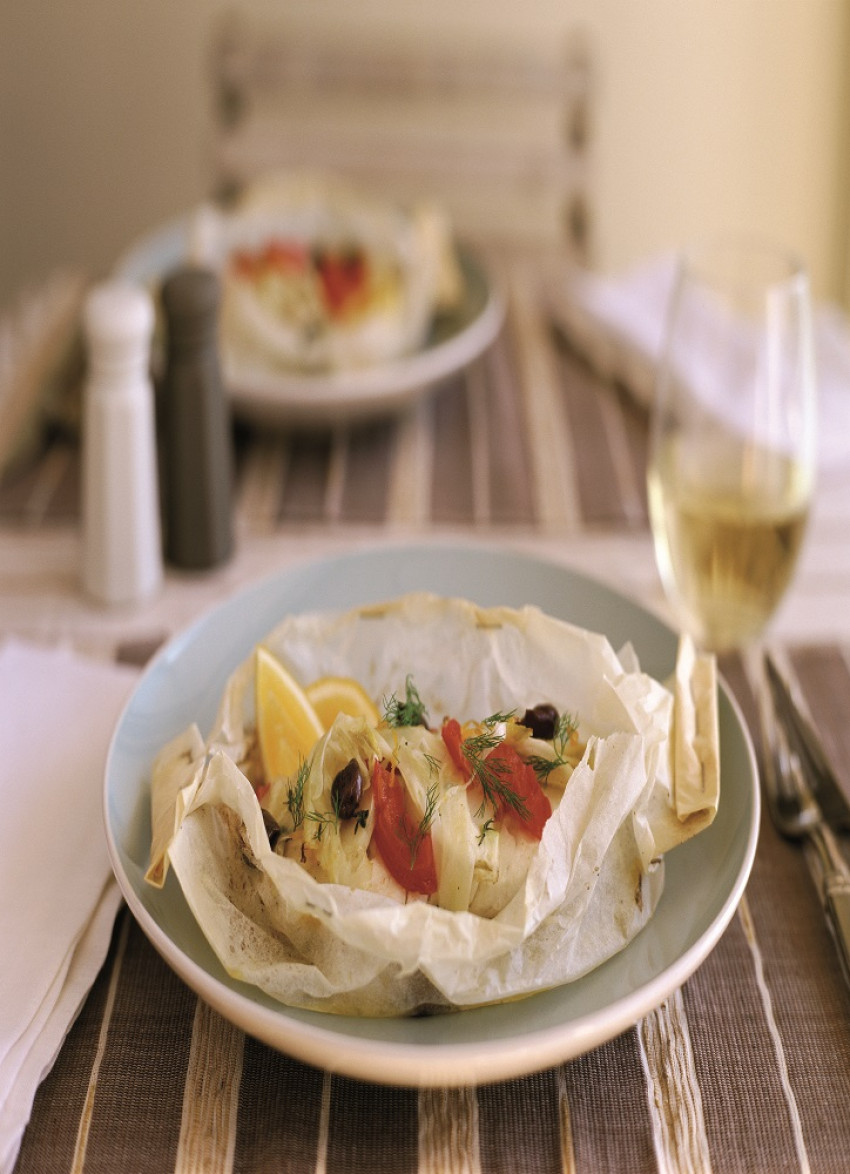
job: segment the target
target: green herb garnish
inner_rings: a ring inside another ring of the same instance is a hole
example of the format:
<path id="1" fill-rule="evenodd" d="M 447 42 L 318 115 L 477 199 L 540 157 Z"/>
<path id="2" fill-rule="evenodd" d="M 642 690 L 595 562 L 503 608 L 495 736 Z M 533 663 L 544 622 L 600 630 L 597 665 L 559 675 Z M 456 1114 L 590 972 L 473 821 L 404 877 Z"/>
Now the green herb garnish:
<path id="1" fill-rule="evenodd" d="M 568 714 L 562 714 L 559 719 L 553 737 L 552 742 L 554 757 L 550 759 L 541 755 L 529 755 L 527 760 L 534 770 L 542 784 L 545 783 L 552 771 L 561 766 L 571 765 L 571 761 L 567 754 L 571 738 L 577 729 L 577 721 Z"/>
<path id="2" fill-rule="evenodd" d="M 321 841 L 325 828 L 329 826 L 334 827 L 338 825 L 339 819 L 338 815 L 335 811 L 321 812 L 315 810 L 306 813 L 305 820 L 316 825 L 314 837 L 316 841 Z"/>
<path id="3" fill-rule="evenodd" d="M 428 753 L 423 753 L 423 759 L 428 765 L 429 773 L 432 777 L 439 773 L 442 764 L 439 759 L 435 755 Z"/>
<path id="4" fill-rule="evenodd" d="M 485 821 L 481 826 L 477 841 L 478 845 L 482 845 L 487 834 L 495 829 L 495 821 L 491 818 Z"/>
<path id="5" fill-rule="evenodd" d="M 384 718 L 388 726 L 397 728 L 415 726 L 428 726 L 428 717 L 426 709 L 412 680 L 412 676 L 408 675 L 405 684 L 405 700 L 400 702 L 394 693 L 388 701 L 384 699 Z"/>
<path id="6" fill-rule="evenodd" d="M 425 811 L 422 818 L 411 835 L 409 831 L 409 823 L 406 816 L 398 830 L 399 835 L 409 847 L 411 856 L 410 867 L 414 868 L 419 848 L 433 821 L 439 796 L 439 785 L 435 782 L 429 788 L 426 795 L 426 802 Z"/>
<path id="7" fill-rule="evenodd" d="M 488 753 L 503 741 L 503 737 L 495 730 L 497 726 L 506 722 L 513 716 L 514 711 L 493 714 L 482 722 L 483 732 L 465 739 L 462 744 L 462 751 L 472 770 L 473 775 L 480 783 L 484 796 L 484 802 L 478 813 L 482 812 L 488 803 L 496 812 L 501 805 L 512 808 L 523 821 L 529 818 L 527 803 L 509 786 L 506 776 L 511 768 L 501 759 L 492 760 L 487 757 Z"/>
<path id="8" fill-rule="evenodd" d="M 299 766 L 294 785 L 289 787 L 286 803 L 292 823 L 291 832 L 296 831 L 304 821 L 304 791 L 309 771 L 309 765 L 308 761 L 302 761 Z"/>

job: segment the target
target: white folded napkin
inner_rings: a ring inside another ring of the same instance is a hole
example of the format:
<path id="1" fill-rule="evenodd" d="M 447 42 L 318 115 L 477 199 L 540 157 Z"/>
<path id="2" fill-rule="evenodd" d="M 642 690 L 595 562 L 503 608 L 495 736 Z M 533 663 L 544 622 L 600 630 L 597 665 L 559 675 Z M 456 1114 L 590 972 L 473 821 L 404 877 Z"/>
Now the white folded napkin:
<path id="1" fill-rule="evenodd" d="M 0 1174 L 13 1169 L 39 1082 L 46 1076 L 106 956 L 120 896 L 110 868 L 102 820 L 103 770 L 111 732 L 138 674 L 129 668 L 85 659 L 65 649 L 46 649 L 10 639 L 0 646 L 0 937 L 4 953 L 0 965 Z"/>
<path id="2" fill-rule="evenodd" d="M 651 402 L 657 365 L 663 345 L 666 317 L 675 274 L 676 258 L 671 253 L 650 259 L 619 276 L 607 277 L 587 272 L 575 273 L 568 282 L 551 289 L 551 312 L 602 374 L 617 379 L 646 406 Z M 821 468 L 850 467 L 850 324 L 845 313 L 836 305 L 817 304 L 814 310 L 815 357 L 819 412 L 819 455 Z"/>

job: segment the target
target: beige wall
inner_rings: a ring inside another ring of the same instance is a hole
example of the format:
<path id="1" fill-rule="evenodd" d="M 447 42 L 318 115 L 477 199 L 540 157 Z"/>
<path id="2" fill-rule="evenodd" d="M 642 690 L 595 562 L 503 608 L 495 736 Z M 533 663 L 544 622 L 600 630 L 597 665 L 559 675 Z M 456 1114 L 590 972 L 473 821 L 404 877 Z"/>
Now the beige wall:
<path id="1" fill-rule="evenodd" d="M 204 184 L 204 127 L 203 46 L 207 13 L 203 0 L 145 0 L 136 4 L 102 0 L 0 0 L 0 305 L 25 284 L 40 279 L 56 265 L 75 264 L 95 273 L 105 269 L 135 234 L 199 196 Z"/>
<path id="2" fill-rule="evenodd" d="M 760 229 L 798 249 L 810 261 L 820 294 L 850 295 L 844 261 L 850 198 L 845 169 L 850 143 L 847 79 L 850 6 L 843 0 L 654 0 L 647 4 L 606 4 L 606 14 L 618 13 L 600 32 L 607 46 L 601 69 L 599 176 L 605 260 L 616 264 L 639 253 L 701 233 L 729 228 Z"/>
<path id="3" fill-rule="evenodd" d="M 268 15 L 283 12 L 295 27 L 348 28 L 351 38 L 443 35 L 455 42 L 507 37 L 554 48 L 575 25 L 586 31 L 595 55 L 595 236 L 598 267 L 612 271 L 698 234 L 731 228 L 758 228 L 784 241 L 808 258 L 818 296 L 848 299 L 850 124 L 846 69 L 850 56 L 850 4 L 845 0 L 530 0 L 392 0 L 242 0 L 241 9 Z M 104 271 L 133 236 L 203 196 L 207 179 L 210 126 L 206 75 L 209 31 L 225 4 L 218 0 L 148 0 L 135 6 L 96 0 L 57 5 L 54 0 L 4 0 L 0 31 L 0 304 L 58 264 L 78 264 L 93 272 Z"/>

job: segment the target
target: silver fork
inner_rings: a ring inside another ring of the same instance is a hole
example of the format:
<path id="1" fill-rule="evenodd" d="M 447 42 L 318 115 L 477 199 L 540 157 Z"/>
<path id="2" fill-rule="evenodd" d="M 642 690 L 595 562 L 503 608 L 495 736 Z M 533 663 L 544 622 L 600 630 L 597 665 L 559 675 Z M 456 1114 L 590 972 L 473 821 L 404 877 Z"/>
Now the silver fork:
<path id="1" fill-rule="evenodd" d="M 762 740 L 764 749 L 764 769 L 763 787 L 768 809 L 775 825 L 782 835 L 791 839 L 808 841 L 816 851 L 820 867 L 820 894 L 828 925 L 835 943 L 845 978 L 850 985 L 850 869 L 816 799 L 802 766 L 799 756 L 790 745 L 784 728 L 775 712 L 767 684 L 760 691 Z"/>

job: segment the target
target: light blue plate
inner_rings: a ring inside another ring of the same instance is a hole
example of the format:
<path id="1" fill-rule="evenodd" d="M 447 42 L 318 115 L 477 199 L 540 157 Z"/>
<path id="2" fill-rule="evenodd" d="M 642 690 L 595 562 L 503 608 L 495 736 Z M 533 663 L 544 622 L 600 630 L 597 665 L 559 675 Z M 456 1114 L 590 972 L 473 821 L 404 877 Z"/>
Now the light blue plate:
<path id="1" fill-rule="evenodd" d="M 455 249 L 462 281 L 459 301 L 448 313 L 435 317 L 429 336 L 418 350 L 389 361 L 358 369 L 323 372 L 286 371 L 229 351 L 226 337 L 222 339 L 222 362 L 225 382 L 234 408 L 239 414 L 263 422 L 314 427 L 355 423 L 399 412 L 470 363 L 488 348 L 502 328 L 506 306 L 501 289 L 475 252 L 464 244 Z M 143 238 L 117 261 L 116 275 L 157 290 L 164 277 L 187 259 L 191 222 L 188 216 L 169 221 Z"/>
<path id="2" fill-rule="evenodd" d="M 719 696 L 722 792 L 719 813 L 710 829 L 668 854 L 664 895 L 650 924 L 622 952 L 579 981 L 522 1001 L 431 1018 L 375 1020 L 332 1016 L 288 1008 L 226 974 L 199 929 L 172 875 L 161 892 L 144 883 L 150 843 L 149 772 L 156 751 L 192 721 L 209 730 L 228 676 L 258 642 L 285 614 L 377 602 L 419 588 L 467 598 L 484 605 L 534 603 L 550 614 L 606 634 L 615 648 L 631 640 L 645 670 L 662 680 L 674 669 L 677 637 L 649 612 L 599 583 L 549 562 L 481 547 L 419 545 L 371 549 L 301 566 L 263 581 L 221 605 L 171 642 L 146 669 L 117 726 L 106 767 L 104 807 L 111 862 L 128 904 L 150 941 L 183 980 L 223 1015 L 250 1034 L 303 1061 L 366 1080 L 426 1086 L 478 1083 L 517 1076 L 579 1055 L 627 1029 L 681 985 L 712 950 L 736 910 L 754 859 L 760 813 L 755 756 L 741 716 L 725 686 Z"/>

